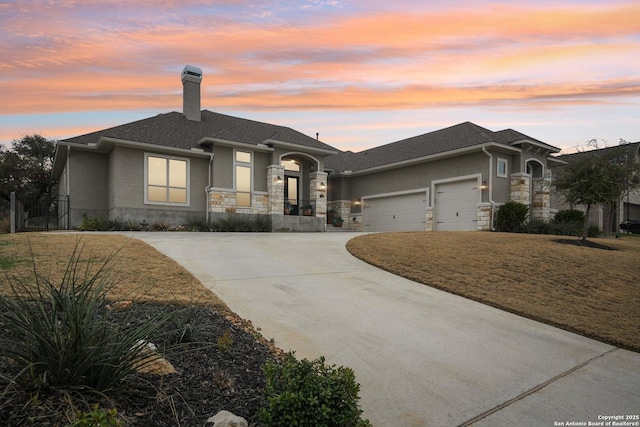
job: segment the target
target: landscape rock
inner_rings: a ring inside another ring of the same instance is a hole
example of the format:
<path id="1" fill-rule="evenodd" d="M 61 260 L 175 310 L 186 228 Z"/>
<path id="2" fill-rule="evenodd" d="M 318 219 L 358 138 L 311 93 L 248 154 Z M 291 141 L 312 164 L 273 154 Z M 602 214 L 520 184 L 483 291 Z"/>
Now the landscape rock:
<path id="1" fill-rule="evenodd" d="M 106 308 L 111 311 L 115 311 L 129 308 L 132 304 L 132 301 L 118 301 L 107 305 Z"/>
<path id="2" fill-rule="evenodd" d="M 155 375 L 161 375 L 172 374 L 177 372 L 171 363 L 158 354 L 156 346 L 152 343 L 141 340 L 137 343 L 137 347 L 145 347 L 141 352 L 142 355 L 148 355 L 143 359 L 141 360 L 137 368 L 137 372 Z"/>
<path id="3" fill-rule="evenodd" d="M 221 410 L 215 415 L 207 420 L 208 423 L 213 423 L 213 427 L 248 427 L 248 422 L 244 418 L 237 416 L 230 412 L 225 410 Z"/>

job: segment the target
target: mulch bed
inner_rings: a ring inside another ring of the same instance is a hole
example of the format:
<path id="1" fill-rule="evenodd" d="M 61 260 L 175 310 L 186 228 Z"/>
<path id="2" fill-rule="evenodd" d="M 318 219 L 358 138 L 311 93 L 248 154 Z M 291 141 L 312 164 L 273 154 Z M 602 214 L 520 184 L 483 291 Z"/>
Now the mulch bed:
<path id="1" fill-rule="evenodd" d="M 129 380 L 139 389 L 115 397 L 109 396 L 119 414 L 125 418 L 127 426 L 204 426 L 207 419 L 224 409 L 248 420 L 250 426 L 258 425 L 257 416 L 258 409 L 264 404 L 265 377 L 262 368 L 266 361 L 276 359 L 283 354 L 254 332 L 250 324 L 230 315 L 218 313 L 208 307 L 188 307 L 178 318 L 178 324 L 167 325 L 167 342 L 154 342 L 158 349 L 162 349 L 165 344 L 175 341 L 184 330 L 182 322 L 188 321 L 192 325 L 190 341 L 186 346 L 174 354 L 166 356 L 178 373 L 161 376 L 140 374 Z M 49 396 L 42 394 L 38 405 L 23 407 L 24 401 L 10 404 L 0 402 L 0 426 L 51 426 L 64 425 L 69 421 L 64 416 L 59 395 Z M 171 307 L 147 304 L 133 305 L 129 310 L 135 310 L 135 318 L 142 322 L 152 317 L 160 310 L 171 310 Z M 11 374 L 11 366 L 0 359 L 0 370 L 5 374 Z M 219 339 L 226 333 L 231 339 L 226 341 L 227 345 L 219 346 Z M 0 392 L 6 385 L 4 379 L 0 379 Z M 118 312 L 111 314 L 117 316 Z"/>
<path id="2" fill-rule="evenodd" d="M 553 242 L 561 244 L 573 245 L 575 246 L 612 251 L 617 251 L 617 249 L 612 247 L 600 244 L 589 240 L 583 241 L 580 239 L 554 239 Z"/>

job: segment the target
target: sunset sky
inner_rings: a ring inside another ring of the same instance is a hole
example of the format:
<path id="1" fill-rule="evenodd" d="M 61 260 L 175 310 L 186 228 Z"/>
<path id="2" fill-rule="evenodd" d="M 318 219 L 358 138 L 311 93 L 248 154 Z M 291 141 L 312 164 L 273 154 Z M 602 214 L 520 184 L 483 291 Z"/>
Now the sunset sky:
<path id="1" fill-rule="evenodd" d="M 407 0 L 302 0 L 298 1 L 256 0 L 135 0 L 84 1 L 80 0 L 3 0 L 0 4 L 0 143 L 7 143 L 26 134 L 39 133 L 49 138 L 61 139 L 167 112 L 182 110 L 180 72 L 186 63 L 203 69 L 202 109 L 291 127 L 343 150 L 358 151 L 468 121 L 493 130 L 512 128 L 571 153 L 594 137 L 613 146 L 622 138 L 630 142 L 640 141 L 640 0 L 505 1 Z"/>

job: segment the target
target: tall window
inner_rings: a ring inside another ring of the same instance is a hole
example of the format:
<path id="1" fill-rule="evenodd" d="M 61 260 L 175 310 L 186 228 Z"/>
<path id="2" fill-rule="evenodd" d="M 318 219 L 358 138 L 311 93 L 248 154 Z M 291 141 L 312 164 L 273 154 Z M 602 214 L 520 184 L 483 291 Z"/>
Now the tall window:
<path id="1" fill-rule="evenodd" d="M 235 182 L 237 205 L 239 207 L 251 207 L 251 193 L 252 171 L 252 153 L 241 151 L 235 151 Z"/>
<path id="2" fill-rule="evenodd" d="M 188 178 L 189 164 L 188 159 L 175 158 L 158 155 L 145 154 L 145 203 L 156 204 L 165 204 L 188 205 L 189 201 L 188 192 Z"/>
<path id="3" fill-rule="evenodd" d="M 498 158 L 497 161 L 497 175 L 498 177 L 507 178 L 508 176 L 508 164 L 507 160 L 502 158 Z"/>

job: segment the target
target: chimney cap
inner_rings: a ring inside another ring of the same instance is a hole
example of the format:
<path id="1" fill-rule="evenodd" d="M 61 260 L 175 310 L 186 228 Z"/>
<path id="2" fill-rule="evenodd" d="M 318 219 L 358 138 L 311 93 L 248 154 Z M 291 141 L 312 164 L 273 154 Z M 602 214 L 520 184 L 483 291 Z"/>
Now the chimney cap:
<path id="1" fill-rule="evenodd" d="M 201 69 L 197 67 L 189 65 L 186 65 L 182 71 L 181 76 L 182 81 L 188 80 L 193 81 L 198 83 L 201 82 L 203 73 Z"/>

